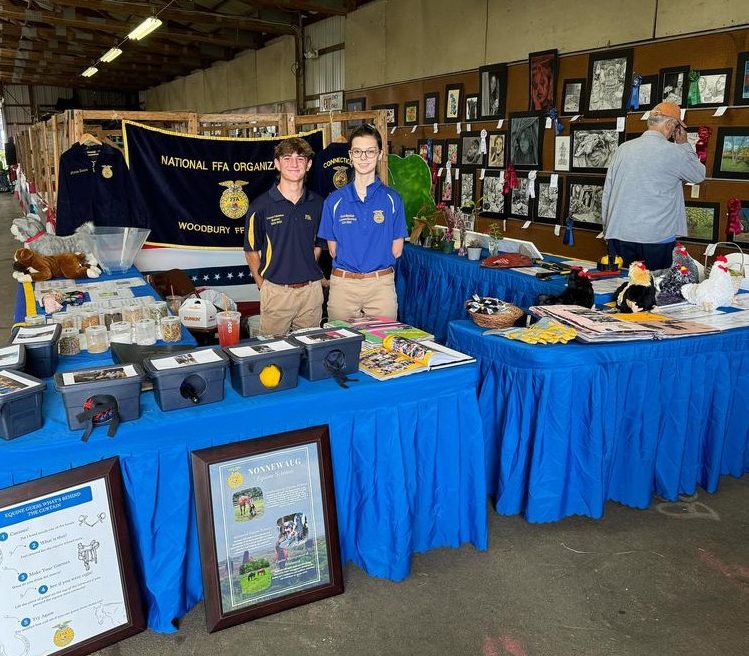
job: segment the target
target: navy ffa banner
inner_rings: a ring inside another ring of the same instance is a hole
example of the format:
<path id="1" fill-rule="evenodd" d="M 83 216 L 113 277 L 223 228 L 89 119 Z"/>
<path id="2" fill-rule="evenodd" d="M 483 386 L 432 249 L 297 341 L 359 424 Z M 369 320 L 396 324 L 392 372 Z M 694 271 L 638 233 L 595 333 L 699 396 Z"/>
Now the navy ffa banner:
<path id="1" fill-rule="evenodd" d="M 278 137 L 250 139 L 214 137 L 173 132 L 126 120 L 122 123 L 125 155 L 129 167 L 133 190 L 151 230 L 148 242 L 157 245 L 199 248 L 241 248 L 243 243 L 244 219 L 251 202 L 275 183 L 278 176 L 272 161 L 275 145 L 289 136 L 299 136 L 307 141 L 315 153 L 322 151 L 322 130 Z"/>

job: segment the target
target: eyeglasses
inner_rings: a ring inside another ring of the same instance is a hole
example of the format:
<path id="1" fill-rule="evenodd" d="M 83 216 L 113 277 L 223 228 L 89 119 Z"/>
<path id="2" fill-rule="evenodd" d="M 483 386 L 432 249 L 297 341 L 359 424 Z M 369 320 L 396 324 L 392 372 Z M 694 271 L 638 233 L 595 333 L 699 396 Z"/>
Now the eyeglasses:
<path id="1" fill-rule="evenodd" d="M 371 159 L 375 158 L 379 154 L 379 149 L 375 148 L 372 148 L 364 150 L 356 148 L 349 150 L 349 154 L 355 159 L 360 159 L 366 156 L 366 158 Z"/>

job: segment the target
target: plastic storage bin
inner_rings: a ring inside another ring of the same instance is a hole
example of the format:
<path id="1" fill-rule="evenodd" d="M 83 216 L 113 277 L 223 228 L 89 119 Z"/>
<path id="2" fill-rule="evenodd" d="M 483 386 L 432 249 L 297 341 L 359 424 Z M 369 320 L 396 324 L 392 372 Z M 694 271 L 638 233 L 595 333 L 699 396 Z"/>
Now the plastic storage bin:
<path id="1" fill-rule="evenodd" d="M 243 397 L 251 396 L 291 389 L 297 386 L 302 351 L 302 347 L 287 340 L 269 341 L 259 341 L 253 340 L 223 349 L 231 361 L 230 371 L 231 385 Z"/>
<path id="2" fill-rule="evenodd" d="M 61 324 L 49 324 L 44 326 L 26 327 L 15 327 L 12 332 L 11 345 L 22 344 L 25 348 L 26 363 L 24 368 L 26 372 L 38 378 L 45 378 L 53 375 L 57 367 L 59 357 L 57 344 L 61 333 Z"/>
<path id="3" fill-rule="evenodd" d="M 43 392 L 46 386 L 45 382 L 21 372 L 4 368 L 0 370 L 0 438 L 10 440 L 39 429 L 43 423 L 41 410 L 42 406 Z"/>
<path id="4" fill-rule="evenodd" d="M 152 379 L 155 398 L 161 410 L 166 411 L 206 404 L 223 400 L 224 394 L 224 378 L 226 369 L 229 365 L 229 359 L 222 351 L 212 348 L 206 348 L 189 351 L 166 357 L 144 359 L 144 368 L 147 375 Z"/>
<path id="5" fill-rule="evenodd" d="M 303 348 L 300 370 L 301 375 L 310 380 L 314 381 L 332 377 L 338 374 L 344 375 L 357 372 L 363 335 L 355 331 L 347 329 L 321 329 L 290 337 L 294 342 L 300 344 Z"/>
<path id="6" fill-rule="evenodd" d="M 79 419 L 79 415 L 89 408 L 83 407 L 92 397 L 108 395 L 116 399 L 118 416 L 121 422 L 140 418 L 140 400 L 141 384 L 145 377 L 143 370 L 138 364 L 122 364 L 91 367 L 56 373 L 54 377 L 55 388 L 63 397 L 69 429 L 75 430 L 87 427 L 89 422 L 86 418 Z M 112 417 L 110 412 L 107 416 L 93 419 L 94 426 L 109 423 Z"/>
<path id="7" fill-rule="evenodd" d="M 18 344 L 0 348 L 0 369 L 4 369 L 23 370 L 25 365 L 25 347 L 21 344 Z"/>

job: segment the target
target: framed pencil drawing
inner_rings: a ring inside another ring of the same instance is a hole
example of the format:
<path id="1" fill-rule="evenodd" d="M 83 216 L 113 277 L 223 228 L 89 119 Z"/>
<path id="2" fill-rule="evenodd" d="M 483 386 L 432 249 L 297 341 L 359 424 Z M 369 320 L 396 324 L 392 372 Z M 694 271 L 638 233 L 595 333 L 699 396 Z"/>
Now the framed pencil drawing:
<path id="1" fill-rule="evenodd" d="M 507 68 L 506 64 L 496 64 L 488 66 L 479 67 L 479 82 L 480 86 L 479 101 L 480 119 L 497 119 L 504 118 L 506 102 Z"/>
<path id="2" fill-rule="evenodd" d="M 602 229 L 602 202 L 604 182 L 604 176 L 579 176 L 567 176 L 565 182 L 566 189 L 565 200 L 565 216 L 571 216 L 575 226 L 586 229 L 597 230 Z"/>
<path id="3" fill-rule="evenodd" d="M 588 92 L 586 97 L 585 114 L 591 116 L 615 116 L 621 114 L 626 107 L 628 86 L 631 79 L 633 54 L 631 49 L 625 49 L 589 55 L 588 80 Z"/>
<path id="4" fill-rule="evenodd" d="M 583 109 L 582 103 L 584 98 L 584 93 L 587 81 L 583 78 L 566 79 L 563 86 L 562 105 L 560 115 L 567 116 L 581 114 Z"/>
<path id="5" fill-rule="evenodd" d="M 686 107 L 686 103 L 689 85 L 689 66 L 674 67 L 661 69 L 659 75 L 659 91 L 657 102 L 670 102 L 682 107 Z"/>
<path id="6" fill-rule="evenodd" d="M 585 172 L 605 172 L 612 161 L 618 147 L 624 140 L 624 132 L 617 131 L 615 123 L 575 124 L 571 125 L 570 129 L 572 158 L 571 163 L 571 170 Z"/>

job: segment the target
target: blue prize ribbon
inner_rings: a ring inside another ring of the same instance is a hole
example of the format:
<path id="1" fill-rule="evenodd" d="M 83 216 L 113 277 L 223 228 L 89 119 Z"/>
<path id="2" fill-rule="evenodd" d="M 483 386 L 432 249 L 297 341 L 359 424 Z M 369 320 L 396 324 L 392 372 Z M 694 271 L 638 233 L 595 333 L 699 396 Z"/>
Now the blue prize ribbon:
<path id="1" fill-rule="evenodd" d="M 632 80 L 632 86 L 629 104 L 628 108 L 636 111 L 639 110 L 639 89 L 642 82 L 642 76 L 635 74 Z"/>
<path id="2" fill-rule="evenodd" d="M 563 245 L 574 246 L 574 240 L 573 227 L 574 223 L 571 215 L 566 218 L 565 223 L 565 230 L 563 238 Z"/>

